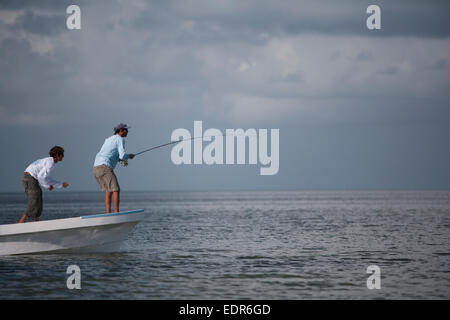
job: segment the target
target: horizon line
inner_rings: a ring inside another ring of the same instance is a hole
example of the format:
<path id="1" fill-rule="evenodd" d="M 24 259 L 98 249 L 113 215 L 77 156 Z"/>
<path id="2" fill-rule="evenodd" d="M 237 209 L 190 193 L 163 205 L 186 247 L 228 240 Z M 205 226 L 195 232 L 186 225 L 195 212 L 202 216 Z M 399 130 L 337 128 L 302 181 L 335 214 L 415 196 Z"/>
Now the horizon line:
<path id="1" fill-rule="evenodd" d="M 403 188 L 386 188 L 382 189 L 378 188 L 368 188 L 366 189 L 213 189 L 209 190 L 201 189 L 190 190 L 186 189 L 177 189 L 143 190 L 121 190 L 121 193 L 144 192 L 211 192 L 335 192 L 339 191 L 344 192 L 352 192 L 359 191 L 363 192 L 368 191 L 431 191 L 450 191 L 450 189 L 443 189 L 435 188 L 437 189 Z M 71 192 L 84 193 L 105 193 L 100 190 L 63 190 L 55 193 L 60 194 Z M 24 191 L 0 191 L 0 194 L 17 193 L 24 193 Z M 48 191 L 47 189 L 42 191 Z"/>

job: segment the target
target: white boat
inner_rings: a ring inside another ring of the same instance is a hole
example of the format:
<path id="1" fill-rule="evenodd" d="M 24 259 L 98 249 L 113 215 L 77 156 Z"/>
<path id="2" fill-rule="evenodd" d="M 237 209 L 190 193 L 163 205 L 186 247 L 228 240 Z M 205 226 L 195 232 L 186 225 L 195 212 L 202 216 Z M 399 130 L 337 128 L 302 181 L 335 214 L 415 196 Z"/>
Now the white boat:
<path id="1" fill-rule="evenodd" d="M 144 218 L 144 210 L 125 211 L 116 213 L 108 213 L 89 215 L 72 218 L 58 219 L 43 221 L 0 225 L 0 255 L 11 255 L 37 253 L 63 253 L 108 252 L 117 251 L 123 241 L 136 224 Z"/>

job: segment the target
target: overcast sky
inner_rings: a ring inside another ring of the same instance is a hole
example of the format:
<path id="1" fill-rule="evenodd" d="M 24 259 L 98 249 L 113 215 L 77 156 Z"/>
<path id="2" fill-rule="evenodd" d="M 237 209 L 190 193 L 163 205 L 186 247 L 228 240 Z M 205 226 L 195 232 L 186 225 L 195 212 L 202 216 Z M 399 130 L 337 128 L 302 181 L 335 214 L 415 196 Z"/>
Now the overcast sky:
<path id="1" fill-rule="evenodd" d="M 204 129 L 253 128 L 280 128 L 280 168 L 277 175 L 261 177 L 258 165 L 174 165 L 170 159 L 171 146 L 137 156 L 127 168 L 117 167 L 116 171 L 122 190 L 259 190 L 372 189 L 450 189 L 450 60 L 450 1 L 382 1 L 216 0 L 194 1 L 1 1 L 0 5 L 0 107 L 1 143 L 0 192 L 22 191 L 21 179 L 26 165 L 45 156 L 53 145 L 62 145 L 66 151 L 65 160 L 55 166 L 54 178 L 70 182 L 72 191 L 99 190 L 92 172 L 95 155 L 118 121 L 133 126 L 126 140 L 128 152 L 135 152 L 170 141 L 172 130 L 183 127 L 193 132 L 193 120 L 202 120 Z M 81 30 L 68 30 L 66 9 L 72 3 L 81 7 Z M 367 30 L 367 6 L 377 4 L 381 9 L 381 30 Z"/>

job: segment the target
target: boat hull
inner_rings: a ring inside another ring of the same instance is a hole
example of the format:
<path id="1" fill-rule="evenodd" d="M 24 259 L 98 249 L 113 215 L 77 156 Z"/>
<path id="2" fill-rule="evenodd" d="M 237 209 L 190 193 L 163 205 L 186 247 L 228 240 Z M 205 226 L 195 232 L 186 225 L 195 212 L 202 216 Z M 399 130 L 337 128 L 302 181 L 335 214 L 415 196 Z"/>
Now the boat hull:
<path id="1" fill-rule="evenodd" d="M 0 226 L 0 255 L 10 255 L 40 253 L 73 253 L 96 252 L 110 252 L 117 251 L 123 241 L 136 225 L 140 221 L 144 218 L 144 210 L 129 211 L 111 214 L 104 214 L 85 216 L 74 218 L 52 220 L 19 224 L 4 225 Z"/>

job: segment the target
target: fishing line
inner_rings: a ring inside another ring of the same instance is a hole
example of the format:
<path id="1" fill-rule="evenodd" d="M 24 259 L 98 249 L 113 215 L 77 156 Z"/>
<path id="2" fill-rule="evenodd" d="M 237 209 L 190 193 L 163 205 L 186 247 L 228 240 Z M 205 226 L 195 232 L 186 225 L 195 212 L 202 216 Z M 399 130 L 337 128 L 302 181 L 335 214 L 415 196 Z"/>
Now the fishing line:
<path id="1" fill-rule="evenodd" d="M 202 137 L 192 137 L 194 138 L 186 139 L 181 139 L 177 141 L 174 141 L 160 145 L 146 149 L 135 154 L 135 156 L 136 156 L 143 153 L 159 148 L 170 145 L 185 141 L 192 140 L 200 138 L 204 138 Z"/>
<path id="2" fill-rule="evenodd" d="M 246 137 L 254 136 L 258 136 L 256 135 L 239 135 L 231 134 L 225 135 L 227 134 L 223 134 L 221 135 L 214 135 L 206 136 L 194 137 L 187 139 L 181 139 L 177 141 L 174 141 L 146 149 L 135 154 L 135 156 L 155 149 L 170 145 L 185 141 L 193 140 L 202 138 L 221 137 L 232 136 L 236 137 L 241 136 L 248 136 Z"/>

